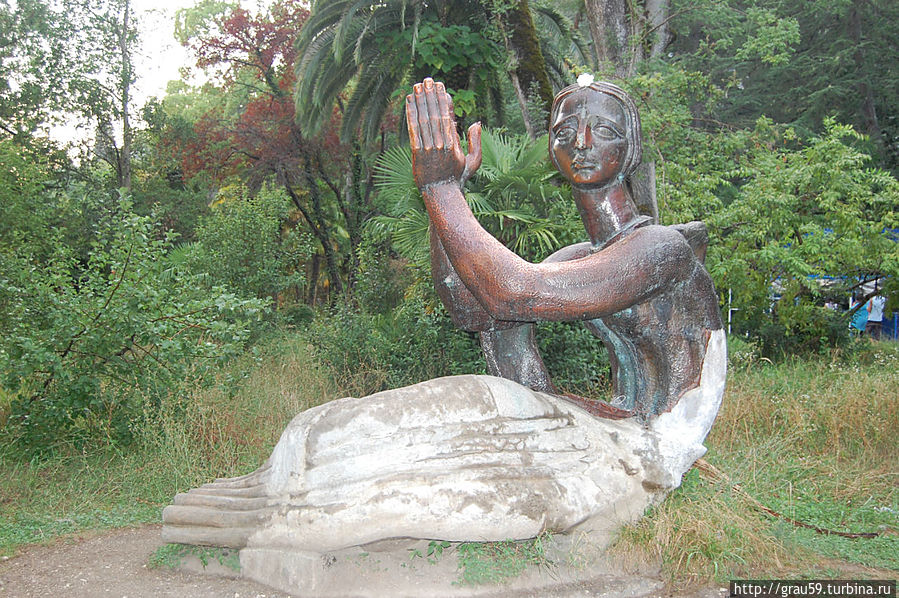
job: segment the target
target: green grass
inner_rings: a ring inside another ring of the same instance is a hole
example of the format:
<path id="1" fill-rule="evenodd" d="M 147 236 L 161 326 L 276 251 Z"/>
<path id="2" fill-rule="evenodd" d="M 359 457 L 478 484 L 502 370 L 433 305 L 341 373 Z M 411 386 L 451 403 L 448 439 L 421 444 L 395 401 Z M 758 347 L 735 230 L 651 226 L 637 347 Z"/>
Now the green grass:
<path id="1" fill-rule="evenodd" d="M 755 357 L 751 346 L 735 342 L 725 403 L 709 438 L 706 459 L 721 475 L 695 469 L 687 474 L 682 487 L 639 522 L 624 529 L 612 551 L 622 558 L 661 564 L 673 586 L 718 579 L 762 577 L 893 577 L 899 575 L 899 376 L 899 345 L 880 342 L 852 355 L 826 355 L 816 360 L 774 364 Z M 221 372 L 213 388 L 188 390 L 147 411 L 146 421 L 135 430 L 138 440 L 132 447 L 109 446 L 86 453 L 69 450 L 41 460 L 23 460 L 0 446 L 0 555 L 10 555 L 25 546 L 84 530 L 120 527 L 159 521 L 161 510 L 175 494 L 214 478 L 249 472 L 265 460 L 287 422 L 300 410 L 342 395 L 312 357 L 309 345 L 300 335 L 276 337 Z M 542 560 L 526 543 L 464 544 L 453 548 L 462 563 L 460 583 L 481 583 L 502 579 L 522 565 Z M 852 539 L 820 534 L 760 511 L 759 504 L 794 520 L 840 532 L 883 532 L 880 537 Z"/>
<path id="2" fill-rule="evenodd" d="M 184 560 L 190 557 L 194 557 L 198 559 L 204 569 L 214 560 L 220 564 L 236 572 L 240 571 L 239 551 L 233 549 L 168 543 L 160 547 L 151 555 L 148 563 L 151 568 L 160 568 L 175 569 L 181 566 Z"/>
<path id="3" fill-rule="evenodd" d="M 514 541 L 474 543 L 461 543 L 456 546 L 456 550 L 460 573 L 457 585 L 501 584 L 520 575 L 527 567 L 550 567 L 554 564 L 546 556 L 546 547 L 551 538 L 550 534 L 544 533 L 534 539 L 523 541 Z"/>

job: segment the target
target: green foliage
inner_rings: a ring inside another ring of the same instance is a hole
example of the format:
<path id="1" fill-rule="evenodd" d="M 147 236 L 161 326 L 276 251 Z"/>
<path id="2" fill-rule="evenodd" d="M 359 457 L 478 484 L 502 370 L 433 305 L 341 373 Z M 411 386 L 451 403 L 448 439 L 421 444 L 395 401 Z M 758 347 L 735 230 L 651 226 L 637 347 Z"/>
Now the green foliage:
<path id="1" fill-rule="evenodd" d="M 294 295 L 304 282 L 304 273 L 298 266 L 312 254 L 312 243 L 309 236 L 288 225 L 289 201 L 281 189 L 265 186 L 254 196 L 250 196 L 245 188 L 239 188 L 231 198 L 227 196 L 213 207 L 210 214 L 202 218 L 196 233 L 197 241 L 190 247 L 188 260 L 193 271 L 204 274 L 208 285 L 226 287 L 244 296 L 269 299 L 273 304 L 281 293 L 294 287 Z"/>
<path id="2" fill-rule="evenodd" d="M 428 217 L 419 191 L 415 183 L 412 170 L 411 151 L 408 147 L 397 146 L 387 150 L 379 159 L 374 170 L 374 182 L 378 192 L 375 202 L 381 214 L 368 220 L 366 224 L 366 231 L 374 238 L 380 240 L 389 240 L 396 252 L 427 272 L 429 267 Z"/>
<path id="3" fill-rule="evenodd" d="M 5 311 L 0 348 L 0 370 L 4 391 L 12 397 L 8 425 L 11 436 L 37 452 L 51 449 L 57 440 L 127 439 L 131 423 L 140 411 L 133 394 L 138 388 L 151 392 L 173 387 L 189 375 L 197 375 L 239 351 L 248 337 L 252 322 L 261 316 L 263 305 L 255 300 L 241 299 L 220 286 L 202 289 L 200 278 L 166 260 L 173 240 L 155 238 L 153 221 L 135 214 L 125 197 L 101 216 L 85 263 L 79 263 L 69 248 L 57 244 L 48 259 L 30 253 L 3 254 L 5 268 L 0 283 L 0 304 L 16 307 Z"/>
<path id="4" fill-rule="evenodd" d="M 33 199 L 40 196 L 51 183 L 51 176 L 47 164 L 14 142 L 0 139 L 0 246 L 5 254 L 28 253 L 33 252 L 44 258 L 52 251 L 53 239 L 46 236 L 51 223 L 55 221 L 52 210 Z"/>
<path id="5" fill-rule="evenodd" d="M 708 114 L 708 123 L 714 123 L 714 109 L 724 97 L 707 76 L 668 66 L 635 78 L 629 85 L 634 96 L 651 99 L 642 111 L 648 155 L 655 155 L 660 212 L 664 223 L 704 220 L 712 237 L 706 263 L 720 293 L 734 290 L 735 326 L 761 339 L 760 350 L 768 356 L 820 350 L 847 343 L 847 323 L 823 306 L 825 299 L 846 297 L 851 287 L 879 277 L 896 278 L 899 246 L 889 237 L 899 214 L 899 183 L 888 172 L 870 168 L 870 158 L 858 147 L 863 138 L 850 127 L 826 119 L 824 134 L 803 141 L 792 128 L 776 125 L 768 119 L 760 118 L 752 129 L 722 129 L 697 126 L 697 114 Z"/>
<path id="6" fill-rule="evenodd" d="M 563 245 L 575 239 L 582 240 L 585 234 L 570 195 L 570 187 L 561 184 L 561 177 L 548 159 L 546 135 L 531 141 L 526 135 L 513 136 L 485 132 L 482 136 L 483 163 L 472 181 L 467 198 L 475 214 L 489 231 L 514 252 L 531 261 L 539 261 Z"/>
<path id="7" fill-rule="evenodd" d="M 434 72 L 449 72 L 460 67 L 472 70 L 475 77 L 483 81 L 494 75 L 500 60 L 500 51 L 496 43 L 486 37 L 482 31 L 474 31 L 470 25 L 443 25 L 433 22 L 422 22 L 417 31 L 417 39 L 413 41 L 411 31 L 400 33 L 405 37 L 403 41 L 407 44 L 413 44 L 421 66 L 429 67 Z"/>
<path id="8" fill-rule="evenodd" d="M 182 45 L 186 45 L 191 39 L 199 37 L 208 37 L 217 33 L 216 21 L 240 5 L 232 2 L 213 0 L 199 0 L 192 7 L 179 9 L 175 15 L 174 36 Z"/>
<path id="9" fill-rule="evenodd" d="M 392 257 L 387 249 L 365 240 L 356 252 L 359 263 L 353 293 L 353 298 L 365 312 L 373 314 L 386 314 L 401 304 L 414 281 L 414 275 L 406 260 Z"/>
<path id="10" fill-rule="evenodd" d="M 346 142 L 360 132 L 365 140 L 375 140 L 380 132 L 383 117 L 412 84 L 428 76 L 445 83 L 455 100 L 456 116 L 474 119 L 494 118 L 501 122 L 506 111 L 502 105 L 503 86 L 512 91 L 508 73 L 516 70 L 526 86 L 536 77 L 544 81 L 547 69 L 559 82 L 569 77 L 568 56 L 581 64 L 586 48 L 571 24 L 560 12 L 536 2 L 525 6 L 538 23 L 545 25 L 538 46 L 513 47 L 522 35 L 533 40 L 534 26 L 531 18 L 521 18 L 522 3 L 505 4 L 468 0 L 434 3 L 410 3 L 404 0 L 367 4 L 349 0 L 314 1 L 310 17 L 297 40 L 298 53 L 296 98 L 299 121 L 305 132 L 316 132 L 331 119 L 334 104 L 341 93 L 348 92 L 349 99 L 342 111 L 341 138 Z M 512 8 L 518 18 L 512 23 L 507 12 Z M 551 95 L 547 81 L 544 95 Z"/>
<path id="11" fill-rule="evenodd" d="M 609 359 L 605 345 L 579 322 L 572 323 L 560 322 L 542 322 L 537 324 L 536 334 L 541 354 L 555 384 L 565 391 L 587 397 L 607 400 L 611 399 L 611 373 Z"/>
<path id="12" fill-rule="evenodd" d="M 340 396 L 327 371 L 312 358 L 308 339 L 302 334 L 275 331 L 260 338 L 254 346 L 238 358 L 214 368 L 202 379 L 192 376 L 176 388 L 142 397 L 144 416 L 133 424 L 134 442 L 127 445 L 90 445 L 62 439 L 60 449 L 35 459 L 7 434 L 0 442 L 0 534 L 0 556 L 11 555 L 27 544 L 51 542 L 60 536 L 88 530 L 124 527 L 158 522 L 161 510 L 176 495 L 216 477 L 238 476 L 253 470 L 267 458 L 287 423 L 299 412 Z"/>
<path id="13" fill-rule="evenodd" d="M 760 121 L 740 159 L 740 166 L 735 173 L 735 199 L 709 219 L 716 240 L 709 252 L 708 266 L 720 288 L 741 289 L 735 300 L 744 322 L 752 326 L 764 318 L 780 324 L 785 334 L 825 340 L 810 348 L 831 345 L 840 338 L 841 320 L 822 306 L 825 295 L 840 296 L 862 281 L 899 275 L 899 247 L 886 232 L 899 223 L 899 183 L 888 173 L 867 167 L 869 158 L 851 144 L 859 136 L 850 127 L 827 121 L 825 134 L 796 149 L 789 149 L 790 130 L 781 138 L 768 121 Z M 772 287 L 782 295 L 768 317 L 764 315 Z"/>
<path id="14" fill-rule="evenodd" d="M 546 554 L 546 546 L 552 535 L 546 532 L 530 540 L 478 543 L 461 543 L 456 548 L 460 572 L 459 580 L 454 584 L 463 585 L 496 584 L 504 583 L 520 575 L 528 566 L 547 567 L 552 565 Z"/>
<path id="15" fill-rule="evenodd" d="M 443 555 L 444 551 L 451 546 L 451 542 L 445 541 L 431 540 L 428 544 L 428 548 L 425 555 L 418 549 L 409 549 L 410 553 L 410 560 L 413 560 L 417 558 L 426 558 L 429 564 L 436 564 Z"/>
<path id="16" fill-rule="evenodd" d="M 729 0 L 721 2 L 699 2 L 676 0 L 672 4 L 672 31 L 677 35 L 670 49 L 672 60 L 687 69 L 703 72 L 718 86 L 727 92 L 718 105 L 714 118 L 739 128 L 748 127 L 762 115 L 794 127 L 802 138 L 822 133 L 824 118 L 835 117 L 870 136 L 868 151 L 874 154 L 877 165 L 895 170 L 898 156 L 895 144 L 898 122 L 896 109 L 897 79 L 891 66 L 898 61 L 893 24 L 899 15 L 897 4 L 888 0 L 853 2 L 838 0 L 814 0 L 798 3 L 785 3 L 778 0 Z"/>
<path id="17" fill-rule="evenodd" d="M 158 548 L 154 553 L 150 555 L 148 564 L 152 568 L 178 569 L 186 558 L 191 557 L 198 559 L 205 570 L 211 560 L 216 560 L 219 564 L 236 572 L 240 571 L 239 551 L 233 549 L 168 543 Z"/>
<path id="18" fill-rule="evenodd" d="M 301 57 L 297 62 L 297 114 L 304 131 L 315 133 L 330 120 L 334 103 L 340 93 L 349 90 L 349 99 L 342 114 L 341 139 L 349 142 L 360 129 L 365 140 L 374 140 L 379 133 L 382 118 L 409 74 L 418 81 L 425 76 L 433 76 L 455 91 L 475 89 L 480 96 L 497 94 L 498 75 L 503 62 L 498 45 L 487 35 L 488 19 L 482 6 L 475 0 L 460 0 L 438 4 L 420 3 L 411 5 L 404 0 L 396 0 L 375 4 L 361 4 L 353 0 L 330 0 L 313 3 L 311 14 L 297 41 L 297 48 Z"/>
<path id="19" fill-rule="evenodd" d="M 348 305 L 339 306 L 334 314 L 320 314 L 309 328 L 308 333 L 315 341 L 316 356 L 330 369 L 339 387 L 352 396 L 362 396 L 379 391 L 408 385 L 441 376 L 468 373 L 483 373 L 484 364 L 477 341 L 467 334 L 455 328 L 448 318 L 427 309 L 420 298 L 413 296 L 388 313 L 370 314 Z"/>
<path id="20" fill-rule="evenodd" d="M 789 62 L 791 50 L 800 41 L 799 24 L 796 18 L 787 17 L 783 18 L 779 17 L 774 10 L 758 7 L 752 7 L 747 11 L 746 16 L 749 27 L 747 37 L 734 54 L 737 59 L 744 60 L 756 58 L 769 65 L 783 65 Z"/>

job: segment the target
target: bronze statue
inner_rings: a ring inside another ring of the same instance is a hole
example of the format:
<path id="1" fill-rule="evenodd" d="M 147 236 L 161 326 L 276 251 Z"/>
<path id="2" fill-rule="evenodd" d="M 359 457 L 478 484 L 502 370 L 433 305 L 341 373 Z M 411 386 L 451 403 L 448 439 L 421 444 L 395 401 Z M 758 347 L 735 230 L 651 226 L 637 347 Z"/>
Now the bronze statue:
<path id="1" fill-rule="evenodd" d="M 642 149 L 639 116 L 633 100 L 617 86 L 600 82 L 569 86 L 556 95 L 550 117 L 549 149 L 553 162 L 570 184 L 590 241 L 562 248 L 538 265 L 524 261 L 485 231 L 476 220 L 462 195 L 462 184 L 480 165 L 480 123 L 468 128 L 469 154 L 463 154 L 454 120 L 452 102 L 441 83 L 425 78 L 407 98 L 406 109 L 416 183 L 421 191 L 431 220 L 432 271 L 438 293 L 458 327 L 480 332 L 489 372 L 551 394 L 558 394 L 535 345 L 533 321 L 581 321 L 608 346 L 611 358 L 616 397 L 611 404 L 562 394 L 598 416 L 618 418 L 635 416 L 644 420 L 669 410 L 685 392 L 697 386 L 710 333 L 722 328 L 714 286 L 702 263 L 708 240 L 701 222 L 671 227 L 654 225 L 650 217 L 639 215 L 627 181 L 641 160 Z"/>

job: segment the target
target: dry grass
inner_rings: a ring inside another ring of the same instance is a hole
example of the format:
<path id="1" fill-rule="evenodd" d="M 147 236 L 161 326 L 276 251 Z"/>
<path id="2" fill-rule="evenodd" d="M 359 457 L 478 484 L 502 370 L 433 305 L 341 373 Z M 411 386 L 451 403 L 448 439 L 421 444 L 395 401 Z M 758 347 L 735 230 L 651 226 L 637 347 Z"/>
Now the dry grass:
<path id="1" fill-rule="evenodd" d="M 716 446 L 753 446 L 759 437 L 788 435 L 797 443 L 796 448 L 812 454 L 826 453 L 841 459 L 869 459 L 879 462 L 896 454 L 896 439 L 899 435 L 899 357 L 896 350 L 885 346 L 882 350 L 861 355 L 863 363 L 851 363 L 798 361 L 777 366 L 761 363 L 751 369 L 733 372 L 730 377 L 727 394 L 718 419 L 709 437 L 709 444 Z"/>
<path id="2" fill-rule="evenodd" d="M 894 534 L 899 527 L 899 377 L 899 347 L 880 343 L 847 363 L 838 359 L 780 364 L 753 360 L 743 367 L 732 367 L 724 404 L 707 442 L 709 463 L 724 473 L 724 478 L 706 475 L 694 469 L 685 476 L 684 485 L 645 518 L 624 530 L 612 552 L 635 562 L 660 559 L 669 581 L 678 587 L 700 580 L 810 575 L 831 576 L 843 573 L 857 575 L 861 568 L 899 570 L 899 539 Z M 786 517 L 835 531 L 883 533 L 879 538 L 852 540 L 831 535 L 822 535 L 788 522 Z M 759 503 L 785 516 L 775 518 L 759 509 Z"/>
<path id="3" fill-rule="evenodd" d="M 177 465 L 168 469 L 182 478 L 176 485 L 180 487 L 215 477 L 238 475 L 259 466 L 267 457 L 289 421 L 300 412 L 337 397 L 337 388 L 311 356 L 311 348 L 303 338 L 295 336 L 282 338 L 278 343 L 268 346 L 264 355 L 244 357 L 245 363 L 237 364 L 224 371 L 221 383 L 171 398 L 148 414 L 147 422 L 140 430 L 141 453 L 175 461 Z M 242 376 L 240 380 L 232 380 L 235 375 Z"/>

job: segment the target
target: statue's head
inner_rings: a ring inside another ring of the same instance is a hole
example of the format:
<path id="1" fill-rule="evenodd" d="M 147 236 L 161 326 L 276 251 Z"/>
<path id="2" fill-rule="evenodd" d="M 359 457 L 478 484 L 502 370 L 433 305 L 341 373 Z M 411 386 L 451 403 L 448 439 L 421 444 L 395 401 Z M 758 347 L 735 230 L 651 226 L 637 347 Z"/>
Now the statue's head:
<path id="1" fill-rule="evenodd" d="M 631 175 L 642 159 L 641 127 L 636 105 L 627 93 L 617 86 L 606 82 L 592 82 L 587 85 L 576 84 L 565 88 L 555 96 L 550 117 L 549 147 L 551 159 L 563 175 L 574 185 L 584 187 L 605 186 L 616 179 L 623 180 Z"/>

